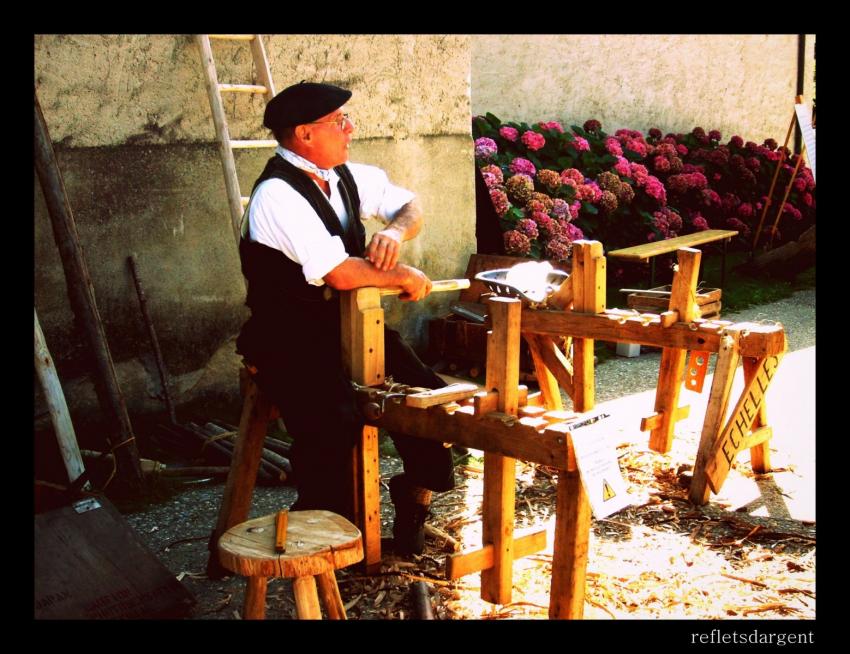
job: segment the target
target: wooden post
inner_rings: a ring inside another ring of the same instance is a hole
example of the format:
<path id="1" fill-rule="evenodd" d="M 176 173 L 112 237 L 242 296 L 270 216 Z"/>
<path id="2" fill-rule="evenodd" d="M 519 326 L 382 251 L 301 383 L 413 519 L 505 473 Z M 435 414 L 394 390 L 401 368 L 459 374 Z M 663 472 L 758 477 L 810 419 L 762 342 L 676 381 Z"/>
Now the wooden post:
<path id="1" fill-rule="evenodd" d="M 750 448 L 751 467 L 754 473 L 763 474 L 770 471 L 770 441 L 769 439 Z M 745 386 L 749 385 L 757 374 L 760 362 L 758 358 L 744 357 L 743 362 L 744 380 Z M 751 429 L 754 433 L 758 428 L 767 426 L 767 420 L 766 401 L 762 401 L 758 409 L 757 415 L 752 424 Z"/>
<path id="2" fill-rule="evenodd" d="M 34 308 L 34 337 L 35 349 L 34 356 L 36 372 L 43 390 L 61 455 L 71 485 L 84 471 L 84 466 L 65 398 L 58 375 L 48 349 L 38 318 L 37 313 Z"/>
<path id="3" fill-rule="evenodd" d="M 558 381 L 552 372 L 545 363 L 543 358 L 544 354 L 543 348 L 555 343 L 552 339 L 533 334 L 523 334 L 528 346 L 532 358 L 539 387 L 544 400 L 545 407 L 550 410 L 562 410 L 563 406 Z"/>
<path id="4" fill-rule="evenodd" d="M 119 478 L 131 489 L 138 491 L 142 485 L 142 477 L 137 446 L 123 396 L 116 377 L 113 362 L 97 306 L 93 289 L 55 153 L 38 100 L 34 93 L 35 114 L 34 127 L 34 161 L 52 224 L 54 235 L 62 262 L 71 306 L 77 326 L 81 329 L 94 358 L 92 378 L 99 404 L 107 420 L 106 441 L 107 449 L 115 453 Z"/>
<path id="5" fill-rule="evenodd" d="M 380 303 L 379 289 L 372 287 L 365 287 L 341 293 L 341 331 L 343 364 L 351 379 L 360 385 L 378 385 L 384 382 L 384 313 Z M 379 571 L 381 558 L 380 485 L 378 442 L 378 428 L 364 425 L 359 445 L 354 454 L 352 475 L 355 522 L 362 532 L 364 551 L 364 565 L 368 575 Z"/>
<path id="6" fill-rule="evenodd" d="M 559 473 L 556 504 L 556 518 L 551 581 L 549 615 L 550 619 L 579 619 L 583 617 L 591 509 L 577 468 L 573 466 L 572 470 Z"/>
<path id="7" fill-rule="evenodd" d="M 696 457 L 689 495 L 690 502 L 701 506 L 708 502 L 710 490 L 707 483 L 706 468 L 711 456 L 712 448 L 723 426 L 728 405 L 729 396 L 733 382 L 739 358 L 737 341 L 739 337 L 739 332 L 731 332 L 722 337 L 713 379 L 699 446 Z"/>
<path id="8" fill-rule="evenodd" d="M 486 601 L 501 604 L 510 603 L 512 594 L 513 536 L 515 507 L 516 459 L 486 452 L 484 456 L 483 520 L 482 545 L 492 545 L 494 549 L 494 566 L 481 573 L 481 597 Z M 486 378 L 486 391 L 498 391 L 498 411 L 515 416 L 518 410 L 519 354 L 521 311 L 521 302 L 513 298 L 496 297 L 489 300 L 489 311 L 493 328 L 488 334 Z"/>
<path id="9" fill-rule="evenodd" d="M 573 311 L 580 313 L 596 314 L 605 311 L 606 279 L 606 262 L 603 252 L 602 244 L 596 241 L 579 240 L 573 243 L 573 264 L 571 277 L 573 281 Z M 573 383 L 573 398 L 574 410 L 578 412 L 588 412 L 595 404 L 594 371 L 594 340 L 589 338 L 575 338 L 573 342 L 573 364 L 574 368 Z"/>
<path id="10" fill-rule="evenodd" d="M 649 447 L 657 452 L 666 453 L 671 449 L 676 419 L 681 414 L 677 412 L 679 395 L 687 354 L 686 350 L 678 348 L 663 348 L 655 404 L 655 413 L 660 416 L 660 424 L 650 430 Z M 678 321 L 689 323 L 697 316 L 696 292 L 701 254 L 699 250 L 691 248 L 680 248 L 678 252 L 678 267 L 674 274 L 669 307 L 669 311 L 678 312 Z"/>
<path id="11" fill-rule="evenodd" d="M 246 520 L 249 513 L 261 459 L 263 446 L 272 410 L 271 404 L 253 380 L 248 370 L 243 368 L 240 372 L 240 385 L 243 389 L 243 405 L 238 434 L 215 529 L 208 544 L 209 554 L 207 565 L 207 573 L 210 578 L 219 578 L 227 573 L 220 563 L 218 553 L 218 539 L 230 528 Z"/>

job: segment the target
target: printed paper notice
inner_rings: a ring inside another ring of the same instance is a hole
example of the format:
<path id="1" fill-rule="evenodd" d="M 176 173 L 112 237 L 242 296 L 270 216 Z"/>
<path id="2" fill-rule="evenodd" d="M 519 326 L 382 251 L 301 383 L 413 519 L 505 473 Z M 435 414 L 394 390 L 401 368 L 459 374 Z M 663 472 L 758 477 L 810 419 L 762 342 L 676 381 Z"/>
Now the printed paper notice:
<path id="1" fill-rule="evenodd" d="M 614 444 L 606 435 L 605 423 L 601 422 L 570 432 L 578 466 L 594 517 L 598 519 L 606 517 L 634 503 L 634 498 L 628 493 L 626 483 L 621 473 Z"/>

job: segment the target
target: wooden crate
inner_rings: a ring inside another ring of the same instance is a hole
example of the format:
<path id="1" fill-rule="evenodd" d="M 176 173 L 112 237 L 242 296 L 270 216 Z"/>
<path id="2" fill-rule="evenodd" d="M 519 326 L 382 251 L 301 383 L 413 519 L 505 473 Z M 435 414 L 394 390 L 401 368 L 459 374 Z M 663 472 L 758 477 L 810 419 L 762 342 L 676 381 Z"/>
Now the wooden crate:
<path id="1" fill-rule="evenodd" d="M 669 305 L 669 296 L 656 295 L 637 293 L 630 293 L 627 298 L 628 307 L 641 312 L 652 313 L 660 313 L 667 310 Z M 696 298 L 701 318 L 720 318 L 722 289 L 710 288 L 698 290 Z M 671 292 L 671 285 L 666 285 L 648 290 Z"/>

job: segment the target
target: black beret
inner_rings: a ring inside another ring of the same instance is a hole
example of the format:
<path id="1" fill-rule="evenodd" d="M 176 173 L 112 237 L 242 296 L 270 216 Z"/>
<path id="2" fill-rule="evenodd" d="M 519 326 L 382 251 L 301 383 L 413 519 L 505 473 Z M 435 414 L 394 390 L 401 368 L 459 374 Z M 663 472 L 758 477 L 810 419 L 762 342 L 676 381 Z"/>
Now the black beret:
<path id="1" fill-rule="evenodd" d="M 302 81 L 285 89 L 276 95 L 266 106 L 263 123 L 265 127 L 274 130 L 312 122 L 332 112 L 342 106 L 350 99 L 353 92 L 330 84 L 306 82 Z"/>

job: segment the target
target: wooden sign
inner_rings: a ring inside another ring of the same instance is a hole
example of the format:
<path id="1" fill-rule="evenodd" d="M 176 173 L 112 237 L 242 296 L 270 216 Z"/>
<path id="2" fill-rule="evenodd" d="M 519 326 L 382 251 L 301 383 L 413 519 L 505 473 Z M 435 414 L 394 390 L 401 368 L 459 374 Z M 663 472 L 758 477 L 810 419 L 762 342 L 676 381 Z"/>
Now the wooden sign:
<path id="1" fill-rule="evenodd" d="M 747 440 L 753 423 L 764 401 L 764 395 L 775 373 L 783 354 L 778 354 L 761 359 L 757 374 L 745 388 L 719 438 L 715 443 L 706 471 L 707 480 L 713 492 L 718 492 L 728 474 L 736 455 L 747 446 Z"/>

